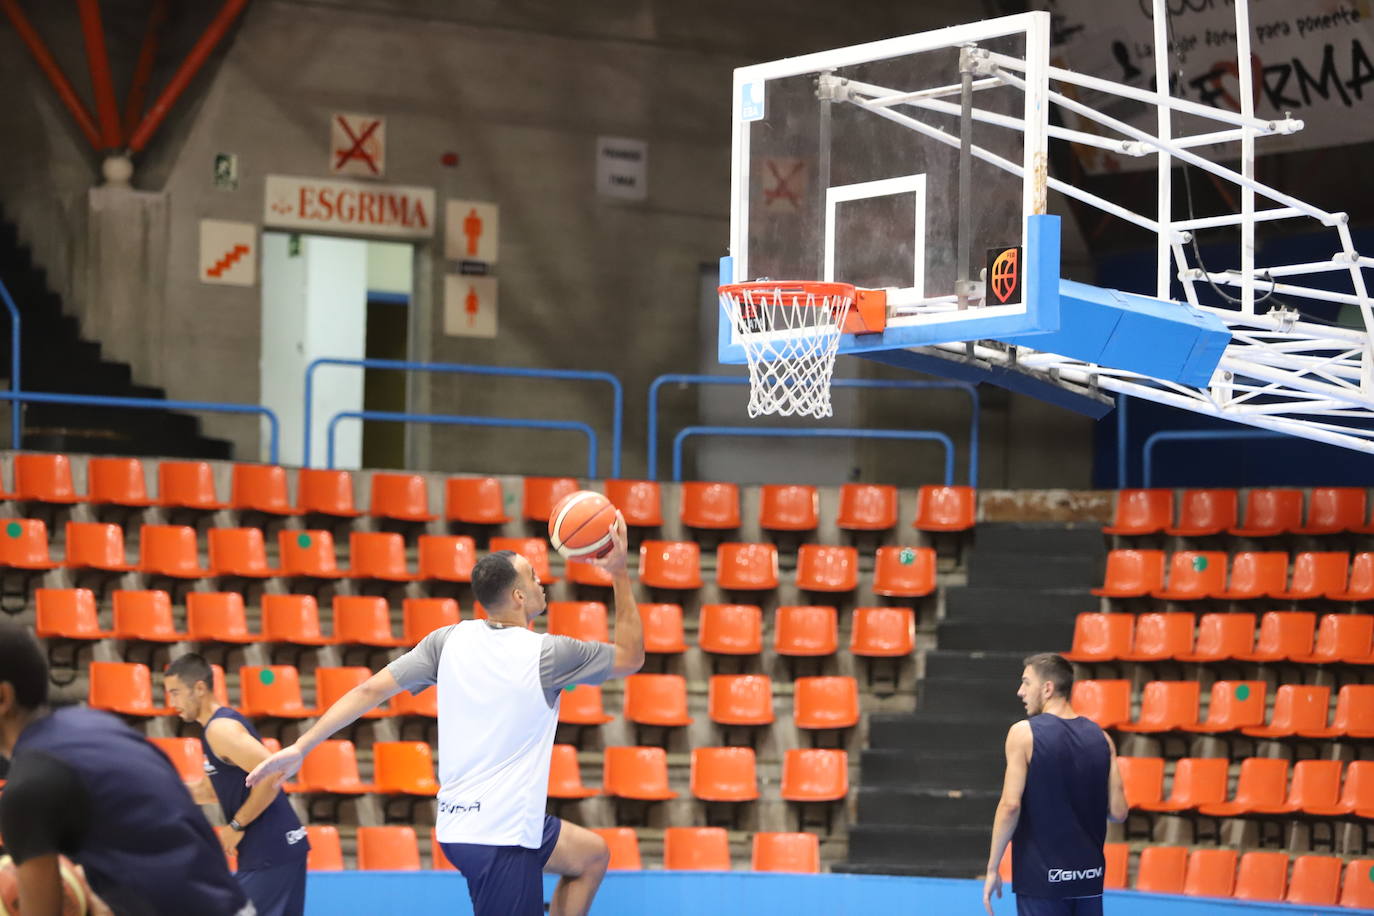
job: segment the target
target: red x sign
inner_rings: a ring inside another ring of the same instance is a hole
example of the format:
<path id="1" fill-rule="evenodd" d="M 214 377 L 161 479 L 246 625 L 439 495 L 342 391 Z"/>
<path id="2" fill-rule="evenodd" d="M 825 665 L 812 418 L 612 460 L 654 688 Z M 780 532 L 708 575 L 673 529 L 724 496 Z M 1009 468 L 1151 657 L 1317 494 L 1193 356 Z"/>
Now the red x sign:
<path id="1" fill-rule="evenodd" d="M 382 177 L 385 171 L 385 120 L 374 116 L 347 114 L 336 114 L 331 121 L 331 171 L 337 174 L 363 175 L 369 177 Z"/>
<path id="2" fill-rule="evenodd" d="M 765 210 L 798 211 L 801 207 L 807 184 L 807 162 L 802 159 L 780 158 L 765 158 L 763 162 L 762 203 Z"/>

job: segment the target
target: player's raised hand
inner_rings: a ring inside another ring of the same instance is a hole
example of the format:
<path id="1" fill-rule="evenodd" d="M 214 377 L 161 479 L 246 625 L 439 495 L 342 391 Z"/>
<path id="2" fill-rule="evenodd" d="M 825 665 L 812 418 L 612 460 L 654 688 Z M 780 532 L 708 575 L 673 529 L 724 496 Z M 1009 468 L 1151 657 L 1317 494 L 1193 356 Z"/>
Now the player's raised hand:
<path id="1" fill-rule="evenodd" d="M 282 782 L 299 771 L 304 757 L 293 743 L 274 753 L 262 761 L 246 776 L 245 784 L 250 787 L 275 776 L 278 782 Z"/>
<path id="2" fill-rule="evenodd" d="M 612 547 L 608 554 L 603 557 L 589 559 L 588 562 L 605 570 L 613 576 L 622 573 L 627 569 L 628 561 L 628 548 L 627 525 L 621 512 L 617 510 L 616 519 L 611 528 Z"/>

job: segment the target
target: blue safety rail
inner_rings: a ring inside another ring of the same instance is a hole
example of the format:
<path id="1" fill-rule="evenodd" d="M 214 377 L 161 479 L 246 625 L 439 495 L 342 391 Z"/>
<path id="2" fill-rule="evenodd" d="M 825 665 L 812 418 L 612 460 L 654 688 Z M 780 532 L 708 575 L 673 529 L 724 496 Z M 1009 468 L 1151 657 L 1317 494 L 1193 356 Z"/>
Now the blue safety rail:
<path id="1" fill-rule="evenodd" d="M 971 404 L 969 439 L 969 467 L 968 484 L 976 488 L 979 451 L 980 404 L 976 386 L 965 382 L 951 381 L 917 381 L 843 378 L 831 380 L 833 388 L 924 390 L 956 390 L 965 392 L 969 397 Z M 647 441 L 647 476 L 649 480 L 657 480 L 658 464 L 659 391 L 666 384 L 693 385 L 720 385 L 745 386 L 749 384 L 748 377 L 693 374 L 667 374 L 657 377 L 651 384 L 648 396 Z M 827 431 L 828 427 L 790 427 L 775 430 L 772 435 L 798 434 L 806 430 Z M 855 438 L 897 438 L 897 436 L 878 436 L 851 436 Z M 824 437 L 841 438 L 845 436 L 825 433 Z M 756 427 L 724 427 L 728 429 L 755 429 Z M 952 483 L 951 474 L 947 471 L 947 483 Z M 884 433 L 900 431 L 883 430 Z"/>
<path id="2" fill-rule="evenodd" d="M 4 282 L 0 279 L 0 298 L 11 318 L 11 331 L 10 335 L 11 351 L 10 390 L 13 395 L 17 395 L 21 389 L 20 356 L 21 320 L 19 312 Z M 11 449 L 20 450 L 22 440 L 21 429 L 22 425 L 21 402 L 17 397 L 11 397 Z"/>
<path id="3" fill-rule="evenodd" d="M 588 438 L 587 465 L 587 478 L 597 477 L 598 451 L 598 438 L 592 427 L 582 422 L 436 414 L 419 414 L 377 411 L 341 411 L 331 417 L 327 429 L 327 468 L 333 469 L 335 465 L 335 435 L 338 422 L 347 419 L 373 421 L 510 428 L 525 428 L 583 432 Z"/>
<path id="4" fill-rule="evenodd" d="M 680 430 L 674 438 L 672 453 L 672 471 L 674 483 L 682 480 L 682 448 L 686 439 L 695 436 L 712 436 L 778 438 L 784 437 L 805 438 L 829 438 L 933 441 L 943 444 L 945 451 L 944 485 L 954 485 L 954 444 L 948 436 L 937 431 L 848 428 L 789 428 L 767 427 L 701 426 L 692 426 Z"/>
<path id="5" fill-rule="evenodd" d="M 1221 441 L 1243 439 L 1284 439 L 1289 437 L 1281 433 L 1257 430 L 1224 431 L 1208 430 L 1159 431 L 1149 436 L 1144 443 L 1142 453 L 1142 468 L 1143 487 L 1148 488 L 1152 486 L 1153 472 L 1153 451 L 1160 442 L 1181 441 Z"/>
<path id="6" fill-rule="evenodd" d="M 276 464 L 279 459 L 280 433 L 280 422 L 276 413 L 269 408 L 262 406 L 229 403 L 57 393 L 11 391 L 7 398 L 20 403 L 47 403 L 139 409 L 198 411 L 235 414 L 253 414 L 265 417 L 269 423 L 269 463 Z"/>
<path id="7" fill-rule="evenodd" d="M 610 476 L 614 478 L 620 475 L 623 425 L 623 387 L 619 379 L 609 373 L 592 371 L 526 368 L 450 363 L 431 363 L 376 359 L 326 358 L 314 359 L 305 370 L 303 419 L 304 433 L 302 463 L 304 467 L 311 467 L 312 411 L 314 375 L 317 368 L 325 365 L 410 372 L 422 372 L 573 381 L 597 381 L 609 384 L 613 392 L 613 408 Z"/>

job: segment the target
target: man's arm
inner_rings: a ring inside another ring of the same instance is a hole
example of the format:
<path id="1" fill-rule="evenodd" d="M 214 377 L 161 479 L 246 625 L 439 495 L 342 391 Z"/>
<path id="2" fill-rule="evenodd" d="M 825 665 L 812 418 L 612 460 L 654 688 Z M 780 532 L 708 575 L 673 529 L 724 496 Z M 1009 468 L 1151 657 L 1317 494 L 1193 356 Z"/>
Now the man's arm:
<path id="1" fill-rule="evenodd" d="M 1006 762 L 1003 791 L 995 813 L 990 852 L 985 881 L 984 903 L 987 913 L 993 914 L 991 900 L 994 893 L 1001 897 L 1001 881 L 998 870 L 1003 856 L 1018 825 L 1033 738 L 1029 722 L 1024 720 L 1013 725 L 1009 731 L 1005 744 Z"/>
<path id="2" fill-rule="evenodd" d="M 210 723 L 206 730 L 206 739 L 215 755 L 246 771 L 251 771 L 272 754 L 261 742 L 254 738 L 242 724 L 232 719 L 220 718 Z M 225 816 L 245 827 L 258 818 L 279 793 L 282 779 L 268 779 L 255 784 L 247 798 L 236 812 L 225 811 Z"/>
<path id="3" fill-rule="evenodd" d="M 612 574 L 615 605 L 615 658 L 609 677 L 622 677 L 640 671 L 645 659 L 643 642 L 642 623 L 628 570 L 627 527 L 622 514 L 618 512 L 616 521 L 612 528 L 613 547 L 608 557 L 592 561 Z"/>
<path id="4" fill-rule="evenodd" d="M 1122 823 L 1128 818 L 1129 808 L 1124 791 L 1124 783 L 1120 772 L 1115 745 L 1110 735 L 1104 731 L 1111 753 L 1108 789 L 1109 819 L 1115 823 Z"/>
<path id="5" fill-rule="evenodd" d="M 63 884 L 61 878 L 58 854 L 49 854 L 29 859 L 17 867 L 19 891 L 20 912 L 28 916 L 35 914 L 39 916 L 61 916 L 63 905 Z"/>
<path id="6" fill-rule="evenodd" d="M 59 857 L 63 842 L 79 842 L 84 833 L 90 814 L 90 800 L 86 788 L 74 770 L 58 758 L 42 753 L 25 755 L 13 763 L 5 791 L 0 797 L 0 832 L 6 839 L 7 851 L 16 863 L 21 913 L 43 916 L 61 916 L 63 894 Z"/>

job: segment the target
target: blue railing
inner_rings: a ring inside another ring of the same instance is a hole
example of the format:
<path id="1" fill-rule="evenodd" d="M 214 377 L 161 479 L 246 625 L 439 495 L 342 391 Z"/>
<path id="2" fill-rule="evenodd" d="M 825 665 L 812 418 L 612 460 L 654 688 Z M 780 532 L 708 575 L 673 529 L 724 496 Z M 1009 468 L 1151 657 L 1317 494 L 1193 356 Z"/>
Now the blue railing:
<path id="1" fill-rule="evenodd" d="M 20 356 L 21 320 L 19 312 L 4 282 L 0 279 L 0 298 L 11 318 L 11 353 L 10 388 L 12 395 L 17 395 L 21 389 Z M 16 397 L 11 397 L 11 448 L 18 451 L 21 447 L 22 433 L 21 401 Z"/>
<path id="2" fill-rule="evenodd" d="M 141 409 L 199 411 L 236 414 L 253 414 L 265 417 L 269 423 L 269 463 L 275 464 L 279 461 L 280 433 L 280 422 L 276 413 L 269 408 L 263 406 L 213 402 L 58 393 L 12 391 L 7 398 L 20 403 L 47 403 Z"/>
<path id="3" fill-rule="evenodd" d="M 1155 446 L 1161 442 L 1182 441 L 1254 439 L 1277 439 L 1288 438 L 1285 434 L 1259 430 L 1222 431 L 1210 430 L 1186 430 L 1184 431 L 1162 431 L 1154 433 L 1147 438 L 1142 449 L 1142 467 L 1143 487 L 1148 488 L 1152 486 L 1153 474 L 1153 454 Z"/>
<path id="4" fill-rule="evenodd" d="M 374 411 L 340 411 L 330 418 L 327 429 L 327 467 L 332 470 L 335 465 L 335 435 L 338 422 L 347 419 L 426 424 L 513 428 L 526 428 L 582 432 L 588 437 L 587 478 L 597 477 L 598 453 L 598 438 L 592 427 L 585 423 L 570 421 L 564 421 L 435 414 L 420 414 Z"/>
<path id="5" fill-rule="evenodd" d="M 450 363 L 431 363 L 375 359 L 318 358 L 309 363 L 305 373 L 303 423 L 305 432 L 301 463 L 305 467 L 311 467 L 311 457 L 313 381 L 315 370 L 324 365 L 417 372 L 423 372 L 580 381 L 598 381 L 608 383 L 613 391 L 612 441 L 611 446 L 611 477 L 619 477 L 621 462 L 624 396 L 621 382 L 612 374 L 605 372 L 553 369 L 538 369 Z"/>
<path id="6" fill-rule="evenodd" d="M 773 427 L 695 426 L 684 428 L 675 435 L 672 451 L 672 471 L 674 483 L 682 480 L 682 446 L 686 439 L 693 436 L 718 436 L 778 438 L 782 437 L 911 440 L 940 442 L 945 448 L 945 485 L 954 484 L 954 444 L 948 436 L 937 431 L 845 428 L 795 428 Z"/>
<path id="7" fill-rule="evenodd" d="M 965 392 L 970 397 L 971 407 L 969 439 L 969 462 L 968 485 L 976 487 L 979 452 L 980 403 L 976 387 L 966 382 L 948 381 L 913 381 L 845 378 L 832 380 L 832 388 L 885 388 L 911 390 L 956 390 Z M 657 377 L 651 384 L 648 396 L 647 443 L 647 475 L 649 480 L 657 480 L 658 462 L 659 391 L 665 384 L 742 386 L 750 384 L 748 377 L 693 374 L 667 374 Z M 788 428 L 764 427 L 777 430 L 763 435 L 794 435 L 806 430 L 825 431 L 824 438 L 841 438 L 850 434 L 843 430 L 832 430 L 826 427 Z M 753 430 L 761 427 L 697 427 L 703 429 Z M 895 436 L 853 436 L 853 438 L 898 438 Z M 947 471 L 947 483 L 953 483 L 951 474 Z M 886 433 L 899 431 L 882 430 L 877 432 Z M 739 435 L 752 435 L 742 431 Z"/>

